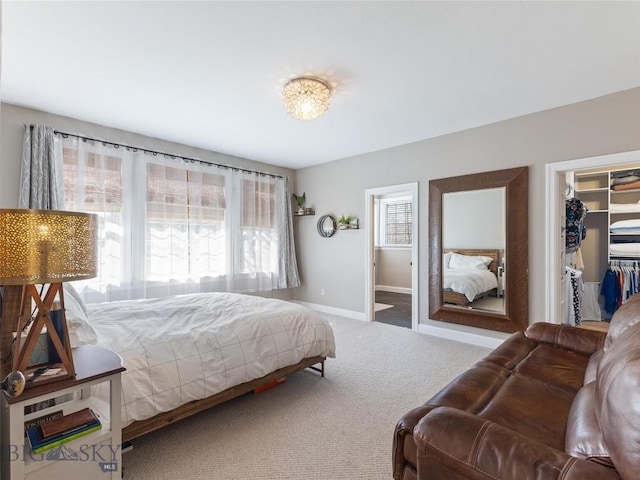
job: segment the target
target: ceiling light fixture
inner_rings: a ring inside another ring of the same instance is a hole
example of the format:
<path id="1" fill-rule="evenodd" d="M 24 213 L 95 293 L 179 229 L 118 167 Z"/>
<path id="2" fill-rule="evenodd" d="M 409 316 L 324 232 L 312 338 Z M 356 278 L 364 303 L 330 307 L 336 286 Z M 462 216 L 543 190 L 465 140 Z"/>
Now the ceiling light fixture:
<path id="1" fill-rule="evenodd" d="M 325 81 L 312 77 L 300 77 L 291 80 L 284 86 L 283 93 L 283 98 L 285 106 L 289 114 L 294 118 L 305 121 L 312 120 L 320 116 L 328 109 L 331 92 L 331 88 Z"/>

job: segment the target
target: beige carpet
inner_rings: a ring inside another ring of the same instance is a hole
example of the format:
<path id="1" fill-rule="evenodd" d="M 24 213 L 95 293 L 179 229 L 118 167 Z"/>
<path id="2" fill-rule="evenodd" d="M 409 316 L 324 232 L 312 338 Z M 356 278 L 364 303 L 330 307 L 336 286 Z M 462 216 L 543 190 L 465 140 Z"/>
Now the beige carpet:
<path id="1" fill-rule="evenodd" d="M 299 372 L 288 377 L 283 384 L 256 395 L 247 395 L 135 440 L 134 449 L 123 456 L 124 478 L 128 480 L 231 480 L 235 479 L 268 480 L 292 479 L 337 480 L 342 479 L 391 480 L 392 435 L 396 422 L 406 411 L 423 403 L 458 374 L 488 353 L 488 349 L 418 334 L 406 329 L 379 323 L 370 323 L 326 315 L 336 334 L 337 357 L 327 361 L 325 379 L 311 371 Z"/>

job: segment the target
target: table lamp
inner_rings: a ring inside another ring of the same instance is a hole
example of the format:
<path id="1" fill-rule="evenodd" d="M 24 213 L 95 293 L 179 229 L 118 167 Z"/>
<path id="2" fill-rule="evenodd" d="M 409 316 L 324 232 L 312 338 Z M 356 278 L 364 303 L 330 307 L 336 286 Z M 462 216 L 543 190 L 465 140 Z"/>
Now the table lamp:
<path id="1" fill-rule="evenodd" d="M 0 209 L 0 284 L 3 288 L 0 351 L 4 368 L 10 357 L 10 371 L 21 372 L 29 383 L 38 384 L 75 376 L 75 371 L 64 310 L 64 298 L 62 282 L 80 280 L 95 277 L 97 268 L 97 216 L 93 214 L 52 210 Z M 42 365 L 27 366 L 44 326 L 60 361 L 59 365 L 48 365 L 56 375 L 37 375 L 43 371 Z M 62 328 L 56 331 L 49 315 L 56 296 L 60 304 L 62 316 Z M 28 330 L 26 337 L 22 343 L 22 334 Z M 40 293 L 35 285 L 42 285 Z M 1 371 L 4 376 L 8 371 Z"/>

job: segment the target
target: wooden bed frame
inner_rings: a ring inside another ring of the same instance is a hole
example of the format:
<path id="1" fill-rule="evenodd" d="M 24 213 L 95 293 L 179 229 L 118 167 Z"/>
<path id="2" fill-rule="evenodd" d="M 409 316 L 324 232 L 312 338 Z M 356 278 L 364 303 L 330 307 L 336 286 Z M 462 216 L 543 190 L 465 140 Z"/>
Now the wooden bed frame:
<path id="1" fill-rule="evenodd" d="M 127 441 L 148 433 L 227 401 L 249 392 L 256 388 L 293 373 L 309 368 L 319 372 L 324 378 L 324 362 L 326 357 L 317 356 L 303 359 L 299 363 L 279 369 L 261 378 L 240 384 L 206 398 L 189 402 L 170 411 L 161 413 L 148 419 L 134 422 L 123 428 L 122 435 L 122 440 Z M 319 368 L 313 365 L 321 364 Z"/>
<path id="2" fill-rule="evenodd" d="M 488 269 L 498 277 L 498 269 L 500 257 L 500 249 L 444 249 L 443 253 L 447 253 L 451 252 L 471 256 L 481 256 L 492 257 L 492 262 L 488 265 Z M 464 294 L 445 289 L 443 292 L 443 303 L 447 303 L 462 306 L 467 306 L 471 303 Z M 497 289 L 493 289 L 475 296 L 474 301 L 489 295 L 491 292 L 495 292 Z"/>

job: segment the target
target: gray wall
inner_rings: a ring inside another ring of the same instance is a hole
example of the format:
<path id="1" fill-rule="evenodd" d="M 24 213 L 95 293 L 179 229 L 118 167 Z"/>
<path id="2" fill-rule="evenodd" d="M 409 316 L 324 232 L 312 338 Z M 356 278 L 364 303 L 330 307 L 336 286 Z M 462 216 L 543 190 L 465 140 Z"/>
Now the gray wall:
<path id="1" fill-rule="evenodd" d="M 292 170 L 184 145 L 153 138 L 61 116 L 51 114 L 10 104 L 2 103 L 0 111 L 0 208 L 16 208 L 18 203 L 18 188 L 24 124 L 43 123 L 61 131 L 144 148 L 222 164 L 236 166 L 288 176 L 290 181 L 290 191 L 295 185 L 295 174 Z M 291 290 L 280 290 L 268 294 L 275 297 L 290 299 L 292 295 Z"/>
<path id="2" fill-rule="evenodd" d="M 377 250 L 377 258 L 375 271 L 376 277 L 376 285 L 406 288 L 411 288 L 412 284 L 411 272 L 411 249 L 387 249 L 383 248 Z"/>
<path id="3" fill-rule="evenodd" d="M 505 243 L 506 223 L 505 200 L 505 187 L 473 191 L 447 193 L 443 195 L 442 208 L 442 236 L 443 248 L 450 249 L 454 248 L 471 249 L 505 249 Z"/>
<path id="4" fill-rule="evenodd" d="M 361 230 L 340 231 L 332 238 L 321 238 L 315 231 L 314 217 L 303 217 L 296 222 L 297 246 L 304 286 L 294 290 L 294 299 L 359 312 L 364 312 L 366 238 L 365 189 L 419 181 L 419 264 L 419 318 L 421 323 L 431 323 L 442 327 L 447 324 L 428 321 L 428 269 L 427 206 L 428 180 L 493 170 L 530 165 L 529 179 L 529 310 L 531 322 L 544 320 L 545 167 L 547 163 L 640 149 L 640 87 L 614 94 L 485 126 L 307 168 L 296 171 L 297 190 L 305 192 L 317 215 L 345 212 L 360 217 Z M 320 295 L 320 288 L 325 288 L 325 296 Z"/>

